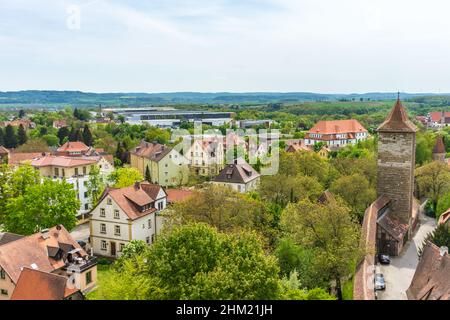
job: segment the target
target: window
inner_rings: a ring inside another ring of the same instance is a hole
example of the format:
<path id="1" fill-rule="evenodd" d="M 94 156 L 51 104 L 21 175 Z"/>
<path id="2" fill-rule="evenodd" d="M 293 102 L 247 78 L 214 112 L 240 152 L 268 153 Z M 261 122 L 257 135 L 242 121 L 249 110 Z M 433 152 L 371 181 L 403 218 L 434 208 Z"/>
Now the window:
<path id="1" fill-rule="evenodd" d="M 168 164 L 165 164 L 166 169 L 168 166 Z"/>
<path id="2" fill-rule="evenodd" d="M 101 242 L 101 250 L 106 251 L 107 249 L 107 242 L 103 240 Z"/>
<path id="3" fill-rule="evenodd" d="M 86 273 L 86 284 L 90 284 L 92 281 L 92 272 L 90 271 Z"/>
<path id="4" fill-rule="evenodd" d="M 103 209 L 102 207 L 100 210 L 100 217 L 105 217 L 106 216 L 105 211 L 104 207 Z"/>
<path id="5" fill-rule="evenodd" d="M 83 175 L 86 175 L 87 173 L 87 168 L 85 167 L 83 167 Z"/>
<path id="6" fill-rule="evenodd" d="M 115 235 L 120 236 L 121 234 L 120 226 L 116 225 L 115 228 Z"/>
<path id="7" fill-rule="evenodd" d="M 146 237 L 146 243 L 149 244 L 150 244 L 150 237 Z"/>
<path id="8" fill-rule="evenodd" d="M 59 168 L 55 168 L 54 170 L 55 174 L 55 176 L 59 176 Z"/>
<path id="9" fill-rule="evenodd" d="M 155 237 L 154 233 L 151 237 L 151 243 L 154 243 Z"/>
<path id="10" fill-rule="evenodd" d="M 65 177 L 65 169 L 62 169 L 62 176 Z"/>
<path id="11" fill-rule="evenodd" d="M 120 243 L 120 252 L 124 252 L 123 251 L 125 247 L 125 244 L 124 243 Z"/>
<path id="12" fill-rule="evenodd" d="M 1 295 L 6 295 L 7 296 L 8 295 L 8 291 L 3 289 L 1 291 Z"/>
<path id="13" fill-rule="evenodd" d="M 150 218 L 148 221 L 148 229 L 151 229 L 152 225 L 152 221 Z"/>
<path id="14" fill-rule="evenodd" d="M 119 210 L 115 210 L 114 213 L 114 219 L 120 219 L 120 217 Z"/>
<path id="15" fill-rule="evenodd" d="M 158 210 L 160 211 L 164 209 L 164 204 L 162 201 L 158 203 Z"/>
<path id="16" fill-rule="evenodd" d="M 110 205 L 112 205 L 112 201 L 109 197 L 107 200 L 107 204 Z"/>
<path id="17" fill-rule="evenodd" d="M 86 211 L 87 210 L 89 209 L 89 204 L 85 204 L 84 206 Z"/>
<path id="18" fill-rule="evenodd" d="M 78 168 L 75 168 L 75 175 L 78 176 L 79 174 Z"/>
<path id="19" fill-rule="evenodd" d="M 86 188 L 87 187 L 88 181 L 84 181 L 83 184 Z"/>
<path id="20" fill-rule="evenodd" d="M 6 279 L 6 274 L 4 270 L 2 269 L 0 269 L 0 279 L 4 279 L 2 280 Z"/>
<path id="21" fill-rule="evenodd" d="M 100 233 L 102 234 L 106 234 L 106 224 L 101 224 L 100 227 Z"/>
<path id="22" fill-rule="evenodd" d="M 88 198 L 88 192 L 84 192 L 84 198 Z"/>

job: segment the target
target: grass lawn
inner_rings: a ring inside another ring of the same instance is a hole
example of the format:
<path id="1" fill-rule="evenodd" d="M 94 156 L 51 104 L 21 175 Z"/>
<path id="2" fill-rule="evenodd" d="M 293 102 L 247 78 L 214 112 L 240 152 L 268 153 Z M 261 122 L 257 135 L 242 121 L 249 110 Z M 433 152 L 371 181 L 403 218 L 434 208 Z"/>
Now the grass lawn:
<path id="1" fill-rule="evenodd" d="M 102 265 L 98 264 L 97 267 L 97 285 L 98 287 L 102 286 L 103 281 L 109 276 L 112 271 L 111 272 L 112 265 Z M 101 298 L 99 295 L 98 289 L 94 289 L 94 290 L 90 292 L 85 296 L 89 300 L 101 300 Z"/>

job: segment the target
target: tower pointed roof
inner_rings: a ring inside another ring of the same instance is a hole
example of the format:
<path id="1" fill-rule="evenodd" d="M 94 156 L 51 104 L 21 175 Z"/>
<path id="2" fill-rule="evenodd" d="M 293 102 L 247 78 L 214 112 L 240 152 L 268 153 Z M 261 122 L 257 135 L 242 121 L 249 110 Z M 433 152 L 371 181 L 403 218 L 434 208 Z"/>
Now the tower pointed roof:
<path id="1" fill-rule="evenodd" d="M 433 154 L 444 154 L 446 153 L 443 138 L 442 136 L 438 136 L 436 142 L 436 143 L 433 149 Z"/>
<path id="2" fill-rule="evenodd" d="M 400 98 L 398 98 L 394 106 L 389 115 L 386 119 L 379 127 L 376 131 L 383 132 L 417 132 L 418 130 L 416 126 L 410 121 L 408 117 L 405 109 L 401 102 Z"/>

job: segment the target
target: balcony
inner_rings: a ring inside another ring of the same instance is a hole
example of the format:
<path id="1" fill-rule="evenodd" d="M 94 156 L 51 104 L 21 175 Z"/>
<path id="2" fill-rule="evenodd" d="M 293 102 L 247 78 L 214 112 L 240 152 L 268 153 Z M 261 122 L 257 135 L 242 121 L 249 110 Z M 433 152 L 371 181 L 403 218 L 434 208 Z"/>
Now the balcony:
<path id="1" fill-rule="evenodd" d="M 76 258 L 74 262 L 70 263 L 67 264 L 66 269 L 68 273 L 80 273 L 91 268 L 96 265 L 97 265 L 98 262 L 96 257 L 90 257 L 88 261 L 82 258 Z"/>

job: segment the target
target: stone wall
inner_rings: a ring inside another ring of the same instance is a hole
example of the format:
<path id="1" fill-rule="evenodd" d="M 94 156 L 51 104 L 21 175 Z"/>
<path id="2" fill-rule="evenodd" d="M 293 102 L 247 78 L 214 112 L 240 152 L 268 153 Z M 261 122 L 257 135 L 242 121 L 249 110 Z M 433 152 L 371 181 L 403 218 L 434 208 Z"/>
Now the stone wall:
<path id="1" fill-rule="evenodd" d="M 392 210 L 399 219 L 406 224 L 410 224 L 411 217 L 414 186 L 415 148 L 415 133 L 396 133 L 380 132 L 378 146 L 378 179 L 377 192 L 378 196 L 384 195 L 388 197 L 392 200 Z"/>

